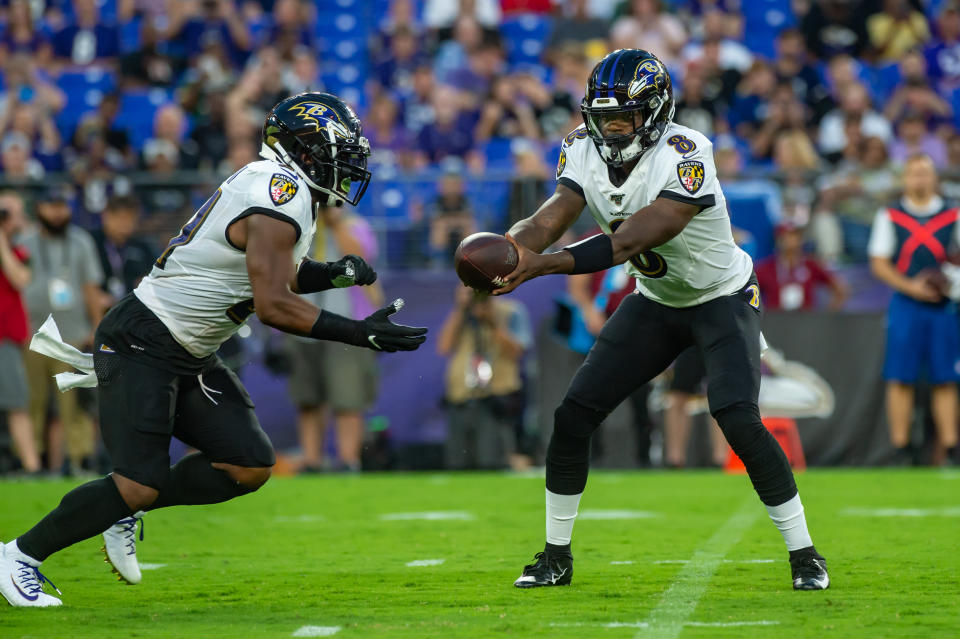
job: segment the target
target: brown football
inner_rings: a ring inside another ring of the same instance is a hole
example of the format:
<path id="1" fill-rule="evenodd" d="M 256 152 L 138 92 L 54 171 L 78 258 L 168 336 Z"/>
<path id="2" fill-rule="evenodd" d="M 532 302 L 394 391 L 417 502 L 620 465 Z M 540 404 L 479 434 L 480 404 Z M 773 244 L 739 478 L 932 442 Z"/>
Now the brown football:
<path id="1" fill-rule="evenodd" d="M 511 242 L 501 235 L 485 232 L 471 234 L 461 242 L 455 253 L 454 260 L 456 273 L 464 284 L 479 291 L 490 292 L 497 288 L 499 279 L 508 275 L 516 268 L 518 261 L 518 252 Z"/>

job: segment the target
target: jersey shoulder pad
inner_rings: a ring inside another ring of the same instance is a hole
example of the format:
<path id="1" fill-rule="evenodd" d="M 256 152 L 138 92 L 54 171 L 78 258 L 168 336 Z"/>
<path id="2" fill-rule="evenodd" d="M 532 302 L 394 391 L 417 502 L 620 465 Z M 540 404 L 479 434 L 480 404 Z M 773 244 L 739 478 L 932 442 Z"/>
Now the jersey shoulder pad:
<path id="1" fill-rule="evenodd" d="M 301 178 L 289 167 L 271 160 L 250 163 L 239 172 L 227 180 L 228 185 L 234 178 L 238 178 L 236 186 L 246 191 L 249 199 L 255 205 L 285 211 L 292 208 L 298 208 L 306 204 L 309 210 L 310 198 L 310 190 Z"/>
<path id="2" fill-rule="evenodd" d="M 672 155 L 687 160 L 696 157 L 709 157 L 712 144 L 708 138 L 698 131 L 681 125 L 673 124 L 664 133 L 664 143 L 661 148 L 663 154 L 668 156 Z"/>
<path id="3" fill-rule="evenodd" d="M 565 149 L 574 145 L 578 140 L 582 140 L 588 138 L 588 133 L 585 125 L 581 125 L 569 133 L 563 138 L 561 147 Z"/>

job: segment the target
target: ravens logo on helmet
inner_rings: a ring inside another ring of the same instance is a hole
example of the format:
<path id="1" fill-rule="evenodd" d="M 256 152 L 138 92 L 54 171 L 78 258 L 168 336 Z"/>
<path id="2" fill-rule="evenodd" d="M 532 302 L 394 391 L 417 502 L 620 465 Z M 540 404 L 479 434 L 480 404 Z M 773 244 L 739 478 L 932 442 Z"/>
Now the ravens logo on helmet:
<path id="1" fill-rule="evenodd" d="M 645 151 L 655 145 L 672 119 L 675 105 L 670 75 L 660 60 L 652 53 L 639 49 L 620 49 L 609 54 L 598 63 L 591 73 L 581 108 L 587 131 L 601 156 L 608 165 L 618 166 L 636 159 Z"/>

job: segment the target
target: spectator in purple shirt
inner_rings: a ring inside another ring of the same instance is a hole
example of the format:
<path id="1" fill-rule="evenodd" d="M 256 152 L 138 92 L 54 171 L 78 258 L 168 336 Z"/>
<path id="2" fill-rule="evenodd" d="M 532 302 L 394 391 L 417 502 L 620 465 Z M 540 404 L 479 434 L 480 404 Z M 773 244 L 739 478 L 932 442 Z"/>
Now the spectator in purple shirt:
<path id="1" fill-rule="evenodd" d="M 434 120 L 422 128 L 417 137 L 417 163 L 422 166 L 431 163 L 436 163 L 449 156 L 454 156 L 466 159 L 473 154 L 473 123 L 469 117 L 459 109 L 457 102 L 458 96 L 456 91 L 449 87 L 442 85 L 436 87 L 433 97 Z"/>
<path id="2" fill-rule="evenodd" d="M 32 57 L 36 64 L 42 68 L 47 67 L 51 61 L 53 51 L 48 38 L 37 30 L 33 20 L 29 2 L 25 0 L 11 0 L 8 8 L 6 28 L 0 40 L 0 65 L 5 64 L 8 56 L 14 53 L 25 53 Z"/>
<path id="3" fill-rule="evenodd" d="M 117 25 L 101 19 L 96 0 L 73 0 L 74 18 L 73 22 L 55 33 L 53 37 L 54 53 L 58 59 L 69 64 L 84 66 L 97 62 L 112 61 L 120 55 L 120 30 Z"/>
<path id="4" fill-rule="evenodd" d="M 398 166 L 409 169 L 412 165 L 410 136 L 400 124 L 398 104 L 389 94 L 383 93 L 374 98 L 365 120 L 364 133 L 369 140 L 372 154 L 371 163 L 378 165 Z"/>
<path id="5" fill-rule="evenodd" d="M 909 112 L 901 119 L 896 128 L 897 135 L 890 147 L 890 156 L 895 165 L 903 165 L 910 156 L 921 154 L 929 156 L 938 169 L 947 165 L 947 149 L 943 140 L 929 131 L 927 121 L 921 113 Z"/>
<path id="6" fill-rule="evenodd" d="M 960 87 L 960 10 L 954 5 L 949 3 L 944 5 L 936 20 L 935 37 L 924 51 L 931 83 L 944 97 Z"/>
<path id="7" fill-rule="evenodd" d="M 409 92 L 412 88 L 414 71 L 423 63 L 425 58 L 420 49 L 418 41 L 413 31 L 405 27 L 400 27 L 394 32 L 390 41 L 390 52 L 373 70 L 373 79 L 379 90 Z"/>

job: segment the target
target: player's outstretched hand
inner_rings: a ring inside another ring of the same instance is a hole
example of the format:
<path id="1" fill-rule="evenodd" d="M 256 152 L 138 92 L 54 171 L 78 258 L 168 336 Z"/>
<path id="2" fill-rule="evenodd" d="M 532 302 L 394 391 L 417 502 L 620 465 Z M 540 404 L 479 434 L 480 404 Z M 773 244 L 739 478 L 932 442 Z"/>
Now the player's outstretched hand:
<path id="1" fill-rule="evenodd" d="M 426 340 L 427 327 L 413 327 L 395 324 L 388 318 L 403 307 L 404 303 L 402 299 L 398 299 L 389 305 L 378 310 L 362 321 L 367 339 L 365 346 L 374 350 L 389 352 L 416 350 Z"/>
<path id="2" fill-rule="evenodd" d="M 336 262 L 331 263 L 330 267 L 331 283 L 337 288 L 343 288 L 358 285 L 372 285 L 377 279 L 377 275 L 374 269 L 361 257 L 354 255 L 347 255 Z"/>
<path id="3" fill-rule="evenodd" d="M 509 233 L 504 236 L 517 248 L 518 262 L 515 269 L 503 279 L 503 283 L 491 293 L 494 295 L 503 295 L 511 292 L 524 282 L 542 274 L 541 267 L 543 256 L 534 252 L 519 244 Z"/>

